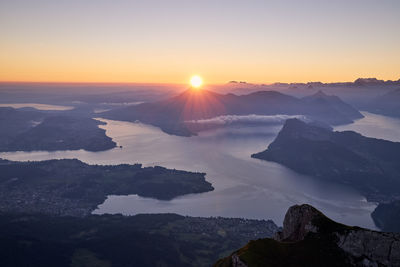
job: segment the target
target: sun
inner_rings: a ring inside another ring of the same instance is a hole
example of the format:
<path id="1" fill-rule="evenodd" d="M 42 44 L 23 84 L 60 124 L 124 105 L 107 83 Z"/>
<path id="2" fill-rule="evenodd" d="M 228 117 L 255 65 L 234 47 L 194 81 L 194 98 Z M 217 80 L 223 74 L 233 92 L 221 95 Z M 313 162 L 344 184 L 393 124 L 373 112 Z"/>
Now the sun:
<path id="1" fill-rule="evenodd" d="M 200 88 L 203 83 L 203 81 L 201 77 L 197 75 L 195 75 L 191 77 L 190 82 L 191 86 L 194 88 Z"/>

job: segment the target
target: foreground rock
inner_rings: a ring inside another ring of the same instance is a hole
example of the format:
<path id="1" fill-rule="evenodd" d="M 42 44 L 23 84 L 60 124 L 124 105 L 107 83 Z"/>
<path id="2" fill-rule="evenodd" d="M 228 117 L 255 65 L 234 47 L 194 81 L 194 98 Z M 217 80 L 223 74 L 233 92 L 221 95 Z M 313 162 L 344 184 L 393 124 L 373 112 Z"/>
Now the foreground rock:
<path id="1" fill-rule="evenodd" d="M 252 157 L 280 163 L 300 173 L 342 184 L 348 185 L 362 192 L 369 200 L 380 202 L 393 200 L 399 197 L 400 187 L 400 143 L 366 137 L 352 131 L 335 132 L 328 128 L 306 123 L 297 119 L 288 119 L 276 138 L 265 151 L 252 155 Z"/>
<path id="2" fill-rule="evenodd" d="M 235 252 L 228 257 L 218 261 L 215 266 L 327 266 L 400 266 L 400 234 L 378 232 L 357 227 L 351 227 L 337 223 L 324 216 L 321 212 L 309 205 L 298 205 L 290 207 L 284 219 L 282 231 L 277 233 L 273 240 L 269 238 L 251 241 L 244 247 Z"/>

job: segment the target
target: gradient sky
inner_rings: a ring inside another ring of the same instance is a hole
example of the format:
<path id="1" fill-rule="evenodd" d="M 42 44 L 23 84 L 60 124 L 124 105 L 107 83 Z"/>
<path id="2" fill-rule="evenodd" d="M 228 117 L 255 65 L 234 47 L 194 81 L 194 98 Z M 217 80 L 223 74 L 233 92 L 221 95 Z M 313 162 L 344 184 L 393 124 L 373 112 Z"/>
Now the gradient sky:
<path id="1" fill-rule="evenodd" d="M 258 1 L 212 0 L 145 0 L 141 1 L 103 0 L 0 0 L 0 81 L 123 82 L 156 82 L 179 83 L 187 82 L 192 74 L 200 74 L 207 83 L 223 83 L 233 79 L 261 83 L 279 82 L 334 81 L 351 81 L 359 77 L 373 77 L 396 80 L 400 78 L 400 0 L 329 0 Z"/>

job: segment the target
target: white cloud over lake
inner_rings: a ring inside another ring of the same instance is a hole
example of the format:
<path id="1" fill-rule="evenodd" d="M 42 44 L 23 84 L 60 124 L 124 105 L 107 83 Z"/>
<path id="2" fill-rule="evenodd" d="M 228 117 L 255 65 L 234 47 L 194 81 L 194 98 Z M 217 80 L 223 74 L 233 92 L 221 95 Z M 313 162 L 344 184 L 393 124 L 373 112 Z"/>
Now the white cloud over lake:
<path id="1" fill-rule="evenodd" d="M 236 123 L 270 123 L 275 124 L 284 123 L 288 119 L 295 118 L 307 121 L 309 120 L 303 115 L 261 115 L 251 114 L 249 115 L 225 115 L 207 119 L 194 120 L 188 121 L 189 123 L 208 124 L 213 124 L 224 125 Z"/>

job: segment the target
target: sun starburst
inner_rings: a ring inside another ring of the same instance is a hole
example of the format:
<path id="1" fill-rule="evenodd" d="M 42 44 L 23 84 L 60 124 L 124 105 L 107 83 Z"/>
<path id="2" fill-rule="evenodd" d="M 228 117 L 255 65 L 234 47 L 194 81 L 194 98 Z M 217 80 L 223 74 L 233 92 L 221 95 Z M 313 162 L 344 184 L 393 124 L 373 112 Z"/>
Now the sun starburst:
<path id="1" fill-rule="evenodd" d="M 192 87 L 197 89 L 201 87 L 203 83 L 203 81 L 201 77 L 197 75 L 195 75 L 191 77 L 190 82 L 190 83 Z"/>

